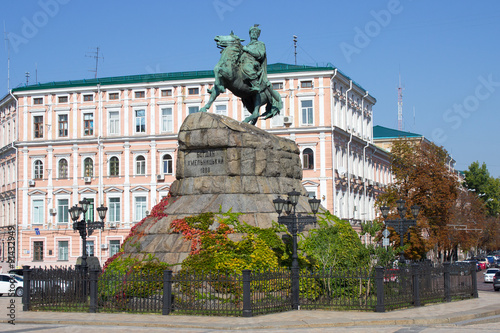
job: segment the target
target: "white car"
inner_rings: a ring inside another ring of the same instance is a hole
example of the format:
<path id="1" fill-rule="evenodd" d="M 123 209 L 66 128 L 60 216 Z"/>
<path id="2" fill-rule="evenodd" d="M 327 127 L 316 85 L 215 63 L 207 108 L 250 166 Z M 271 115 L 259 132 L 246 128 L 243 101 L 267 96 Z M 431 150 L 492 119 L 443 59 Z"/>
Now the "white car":
<path id="1" fill-rule="evenodd" d="M 490 268 L 484 273 L 484 282 L 493 282 L 493 278 L 496 272 L 498 272 L 500 269 L 496 268 Z"/>
<path id="2" fill-rule="evenodd" d="M 14 295 L 19 297 L 23 296 L 23 280 L 20 276 L 12 274 L 0 274 L 0 295 L 5 295 L 14 294 Z"/>

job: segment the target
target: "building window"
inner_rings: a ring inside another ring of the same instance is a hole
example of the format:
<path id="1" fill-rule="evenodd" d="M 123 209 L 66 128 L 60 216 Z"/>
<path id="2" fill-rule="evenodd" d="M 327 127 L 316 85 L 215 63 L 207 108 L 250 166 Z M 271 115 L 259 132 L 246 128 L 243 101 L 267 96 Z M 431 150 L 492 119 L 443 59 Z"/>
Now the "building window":
<path id="1" fill-rule="evenodd" d="M 94 241 L 92 240 L 87 240 L 86 246 L 87 256 L 94 256 Z"/>
<path id="2" fill-rule="evenodd" d="M 93 177 L 93 161 L 90 157 L 86 157 L 84 161 L 84 177 Z"/>
<path id="3" fill-rule="evenodd" d="M 172 132 L 173 130 L 173 121 L 172 108 L 165 108 L 163 109 L 162 110 L 162 132 Z"/>
<path id="4" fill-rule="evenodd" d="M 88 94 L 83 96 L 83 101 L 85 102 L 89 102 L 93 101 L 93 96 L 92 94 Z"/>
<path id="5" fill-rule="evenodd" d="M 109 256 L 111 257 L 113 256 L 120 251 L 120 241 L 118 240 L 110 240 L 109 243 Z"/>
<path id="6" fill-rule="evenodd" d="M 58 207 L 57 214 L 57 222 L 60 223 L 68 223 L 69 221 L 69 209 L 68 211 L 69 205 L 69 200 L 67 199 L 58 199 L 57 203 Z"/>
<path id="7" fill-rule="evenodd" d="M 276 83 L 272 83 L 272 86 L 273 90 L 282 90 L 283 88 L 283 84 L 282 82 L 278 82 Z"/>
<path id="8" fill-rule="evenodd" d="M 36 160 L 34 163 L 34 179 L 43 179 L 43 162 L 40 160 Z"/>
<path id="9" fill-rule="evenodd" d="M 63 261 L 68 261 L 69 257 L 68 253 L 69 255 L 68 249 L 69 251 L 68 241 L 58 241 L 58 260 Z"/>
<path id="10" fill-rule="evenodd" d="M 301 84 L 301 88 L 312 88 L 313 86 L 312 81 L 302 81 Z"/>
<path id="11" fill-rule="evenodd" d="M 84 114 L 84 135 L 86 136 L 93 135 L 94 124 L 93 123 L 93 113 L 88 113 Z"/>
<path id="12" fill-rule="evenodd" d="M 110 158 L 109 163 L 109 175 L 112 176 L 118 176 L 119 174 L 119 159 L 115 156 L 114 156 Z"/>
<path id="13" fill-rule="evenodd" d="M 215 113 L 221 115 L 227 116 L 227 106 L 225 105 L 216 105 L 215 108 Z"/>
<path id="14" fill-rule="evenodd" d="M 92 198 L 86 198 L 86 199 L 89 203 L 87 212 L 85 214 L 85 219 L 88 221 L 94 221 L 94 210 L 95 206 L 94 203 L 94 199 Z"/>
<path id="15" fill-rule="evenodd" d="M 118 100 L 119 98 L 119 94 L 117 93 L 109 93 L 108 95 L 108 99 L 111 100 Z"/>
<path id="16" fill-rule="evenodd" d="M 120 127 L 119 120 L 119 111 L 110 111 L 109 114 L 109 133 L 110 135 L 114 135 L 119 134 Z"/>
<path id="17" fill-rule="evenodd" d="M 34 133 L 34 138 L 43 138 L 43 116 L 35 116 L 33 117 Z"/>
<path id="18" fill-rule="evenodd" d="M 43 241 L 34 241 L 33 246 L 33 250 L 34 254 L 33 259 L 35 261 L 43 261 Z"/>
<path id="19" fill-rule="evenodd" d="M 109 198 L 109 202 L 108 207 L 109 205 L 108 220 L 110 222 L 119 222 L 120 220 L 120 213 L 121 207 L 120 202 L 120 198 Z"/>
<path id="20" fill-rule="evenodd" d="M 145 91 L 138 91 L 134 92 L 135 99 L 136 98 L 144 98 L 145 96 Z"/>
<path id="21" fill-rule="evenodd" d="M 62 115 L 59 115 L 58 118 L 58 133 L 59 137 L 67 137 L 68 135 L 68 115 L 66 114 Z"/>
<path id="22" fill-rule="evenodd" d="M 312 150 L 313 149 L 307 148 L 303 150 L 303 157 L 302 162 L 303 169 L 314 169 L 314 154 Z"/>
<path id="23" fill-rule="evenodd" d="M 136 110 L 135 113 L 135 132 L 138 133 L 145 133 L 146 131 L 146 123 L 145 110 Z"/>
<path id="24" fill-rule="evenodd" d="M 301 101 L 301 114 L 302 124 L 305 125 L 313 125 L 313 104 L 312 100 L 303 100 L 305 101 Z"/>
<path id="25" fill-rule="evenodd" d="M 66 179 L 68 178 L 68 163 L 66 159 L 60 159 L 58 163 L 58 169 L 59 177 L 57 178 Z"/>
<path id="26" fill-rule="evenodd" d="M 199 112 L 199 107 L 197 106 L 191 106 L 193 107 L 188 107 L 188 114 L 191 114 Z"/>
<path id="27" fill-rule="evenodd" d="M 198 95 L 199 93 L 199 88 L 188 88 L 188 94 L 191 95 Z"/>
<path id="28" fill-rule="evenodd" d="M 59 96 L 58 99 L 58 103 L 68 103 L 68 96 Z"/>
<path id="29" fill-rule="evenodd" d="M 171 155 L 167 154 L 165 155 L 164 155 L 162 160 L 163 162 L 163 173 L 166 174 L 172 174 L 173 172 L 173 160 Z"/>
<path id="30" fill-rule="evenodd" d="M 161 96 L 164 97 L 172 96 L 172 89 L 164 89 L 166 90 L 161 90 Z"/>
<path id="31" fill-rule="evenodd" d="M 33 224 L 35 225 L 39 225 L 43 224 L 44 218 L 44 207 L 43 200 L 39 199 L 35 200 L 33 200 Z"/>
<path id="32" fill-rule="evenodd" d="M 145 196 L 141 196 L 139 197 L 135 197 L 135 201 L 134 205 L 135 209 L 135 213 L 134 217 L 135 221 L 141 221 L 145 216 L 146 218 L 146 198 Z"/>
<path id="33" fill-rule="evenodd" d="M 145 157 L 141 155 L 136 157 L 136 175 L 145 175 L 146 173 L 146 164 Z"/>
<path id="34" fill-rule="evenodd" d="M 43 103 L 43 98 L 34 98 L 33 100 L 33 104 L 36 105 L 42 105 Z"/>

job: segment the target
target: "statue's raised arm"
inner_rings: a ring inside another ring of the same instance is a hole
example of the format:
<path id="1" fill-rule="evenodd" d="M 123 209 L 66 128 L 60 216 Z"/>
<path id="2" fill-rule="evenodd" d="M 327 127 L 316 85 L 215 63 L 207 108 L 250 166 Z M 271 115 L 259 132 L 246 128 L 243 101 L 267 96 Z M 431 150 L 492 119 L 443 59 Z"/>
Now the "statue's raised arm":
<path id="1" fill-rule="evenodd" d="M 259 117 L 259 110 L 262 105 L 266 104 L 266 112 L 261 117 L 267 119 L 279 114 L 282 107 L 282 103 L 280 95 L 272 89 L 272 85 L 267 78 L 267 61 L 265 44 L 258 40 L 261 31 L 258 25 L 254 25 L 249 31 L 250 37 L 250 41 L 247 46 L 242 46 L 242 40 L 232 32 L 226 36 L 216 36 L 215 39 L 218 47 L 222 49 L 221 57 L 214 69 L 215 78 L 214 87 L 209 91 L 211 95 L 209 100 L 200 111 L 207 111 L 219 94 L 223 92 L 227 88 L 234 94 L 242 99 L 242 101 L 247 110 L 252 114 L 243 121 L 253 124 L 256 123 Z"/>

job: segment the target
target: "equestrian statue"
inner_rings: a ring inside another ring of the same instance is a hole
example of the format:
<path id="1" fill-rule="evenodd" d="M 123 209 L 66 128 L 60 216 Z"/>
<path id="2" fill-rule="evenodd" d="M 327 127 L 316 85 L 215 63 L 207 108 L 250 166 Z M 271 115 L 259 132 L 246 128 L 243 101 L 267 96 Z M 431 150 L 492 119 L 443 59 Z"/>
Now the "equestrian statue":
<path id="1" fill-rule="evenodd" d="M 267 61 L 265 44 L 258 40 L 261 31 L 258 25 L 254 25 L 249 32 L 251 41 L 245 47 L 240 43 L 245 41 L 241 39 L 232 32 L 228 35 L 216 36 L 214 39 L 221 50 L 221 57 L 214 69 L 215 79 L 214 85 L 212 89 L 208 89 L 210 96 L 209 101 L 202 107 L 200 111 L 205 112 L 209 109 L 217 97 L 227 89 L 237 96 L 241 98 L 244 107 L 252 114 L 243 121 L 255 125 L 259 117 L 267 119 L 279 114 L 283 106 L 280 95 L 273 89 L 271 84 L 267 78 Z M 266 112 L 259 116 L 259 110 L 262 105 L 266 105 Z"/>

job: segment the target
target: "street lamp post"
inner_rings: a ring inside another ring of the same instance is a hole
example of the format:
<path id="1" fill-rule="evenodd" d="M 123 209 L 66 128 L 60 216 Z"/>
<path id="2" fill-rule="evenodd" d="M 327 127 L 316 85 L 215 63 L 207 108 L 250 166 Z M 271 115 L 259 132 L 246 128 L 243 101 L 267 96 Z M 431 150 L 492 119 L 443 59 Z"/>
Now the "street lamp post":
<path id="1" fill-rule="evenodd" d="M 298 310 L 299 308 L 299 269 L 297 249 L 297 233 L 302 232 L 306 224 L 315 224 L 317 220 L 315 215 L 318 211 L 320 203 L 320 200 L 315 198 L 309 199 L 309 203 L 314 216 L 302 216 L 300 213 L 296 214 L 296 207 L 299 201 L 300 193 L 294 190 L 288 193 L 288 198 L 286 201 L 279 196 L 273 201 L 274 207 L 278 215 L 278 223 L 286 226 L 288 230 L 292 235 L 293 242 L 292 265 L 291 269 L 292 271 L 292 308 Z M 280 216 L 283 210 L 285 211 L 286 215 Z"/>
<path id="2" fill-rule="evenodd" d="M 385 220 L 385 226 L 394 228 L 396 232 L 400 235 L 400 247 L 403 248 L 404 242 L 404 236 L 408 231 L 410 227 L 416 226 L 416 219 L 418 215 L 420 210 L 420 206 L 416 205 L 411 206 L 410 210 L 412 215 L 414 219 L 405 219 L 407 209 L 405 205 L 405 200 L 401 199 L 396 201 L 398 213 L 399 213 L 400 219 L 390 220 Z M 381 207 L 382 216 L 386 219 L 389 213 L 390 207 L 386 206 Z M 401 249 L 400 257 L 400 261 L 404 263 L 404 251 L 405 250 Z"/>
<path id="3" fill-rule="evenodd" d="M 79 231 L 80 235 L 82 239 L 82 260 L 81 267 L 83 272 L 87 274 L 87 258 L 86 241 L 88 236 L 92 235 L 93 231 L 97 229 L 104 230 L 104 221 L 108 208 L 102 205 L 97 208 L 98 214 L 101 221 L 94 221 L 86 220 L 85 215 L 89 207 L 90 202 L 86 199 L 79 202 L 80 206 L 75 205 L 69 209 L 70 216 L 73 221 L 73 227 L 74 231 Z M 78 221 L 78 220 L 83 212 L 82 220 Z"/>

